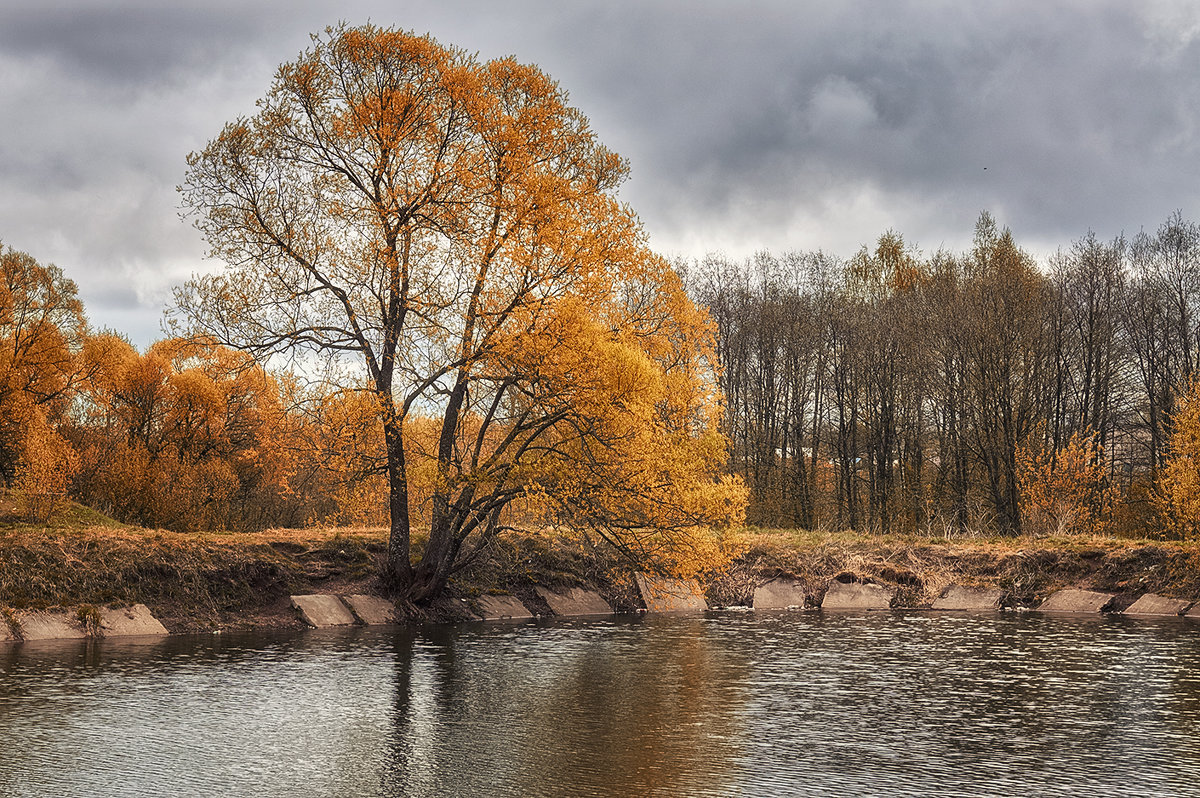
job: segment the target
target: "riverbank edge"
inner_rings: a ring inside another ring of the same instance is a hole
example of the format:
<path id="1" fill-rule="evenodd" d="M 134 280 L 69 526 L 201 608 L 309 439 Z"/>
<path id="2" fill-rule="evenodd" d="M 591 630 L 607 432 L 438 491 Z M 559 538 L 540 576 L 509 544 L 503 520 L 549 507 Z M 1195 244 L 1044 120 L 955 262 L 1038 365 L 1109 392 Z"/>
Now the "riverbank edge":
<path id="1" fill-rule="evenodd" d="M 147 605 L 170 633 L 187 633 L 264 628 L 303 628 L 289 597 L 308 593 L 389 595 L 380 575 L 386 548 L 383 530 L 276 530 L 250 535 L 188 535 L 112 525 L 48 527 L 0 526 L 0 610 Z M 802 584 L 809 606 L 819 606 L 830 581 L 876 584 L 894 591 L 894 609 L 927 609 L 950 584 L 1000 590 L 1004 609 L 1033 609 L 1057 589 L 1075 588 L 1116 594 L 1112 610 L 1123 611 L 1144 593 L 1200 601 L 1200 543 L 1095 539 L 962 539 L 875 537 L 780 530 L 741 530 L 729 540 L 736 553 L 725 568 L 697 575 L 710 607 L 749 607 L 755 588 L 774 578 L 788 578 Z M 598 593 L 619 613 L 638 612 L 643 606 L 633 582 L 634 569 L 612 554 L 565 537 L 530 534 L 507 539 L 479 564 L 453 580 L 448 600 L 428 609 L 403 608 L 405 620 L 423 623 L 469 620 L 462 607 L 485 593 L 515 594 L 537 617 L 553 615 L 535 588 L 583 587 Z"/>

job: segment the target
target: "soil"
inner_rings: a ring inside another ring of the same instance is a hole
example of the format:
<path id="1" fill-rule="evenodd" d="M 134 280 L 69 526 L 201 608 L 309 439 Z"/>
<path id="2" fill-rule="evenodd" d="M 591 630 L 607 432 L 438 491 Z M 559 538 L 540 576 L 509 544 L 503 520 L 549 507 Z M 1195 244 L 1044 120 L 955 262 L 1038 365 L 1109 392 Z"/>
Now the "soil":
<path id="1" fill-rule="evenodd" d="M 382 575 L 387 539 L 382 529 L 270 530 L 262 533 L 189 535 L 118 525 L 81 508 L 56 526 L 0 522 L 0 606 L 17 609 L 146 603 L 171 633 L 256 628 L 302 628 L 289 596 L 312 593 L 389 595 Z M 735 535 L 738 554 L 725 568 L 699 576 L 711 607 L 749 605 L 755 586 L 780 575 L 801 580 L 812 604 L 818 604 L 830 580 L 880 584 L 897 590 L 896 606 L 926 608 L 951 584 L 1000 588 L 1007 607 L 1035 607 L 1054 590 L 1073 587 L 1116 593 L 1118 611 L 1147 591 L 1184 599 L 1200 599 L 1200 543 L 1098 539 L 1002 539 L 954 540 L 779 531 L 743 530 Z M 565 537 L 532 534 L 499 540 L 480 561 L 451 580 L 450 598 L 471 600 L 484 593 L 513 593 L 536 611 L 548 612 L 533 588 L 586 586 L 596 590 L 620 612 L 640 609 L 630 565 L 611 552 Z M 462 618 L 461 603 L 449 600 L 428 609 L 406 608 L 413 621 L 450 621 Z"/>
<path id="2" fill-rule="evenodd" d="M 818 604 L 830 579 L 880 584 L 897 590 L 896 607 L 927 608 L 951 584 L 1000 589 L 1005 607 L 1037 607 L 1051 592 L 1072 587 L 1118 594 L 1113 608 L 1121 611 L 1146 592 L 1178 598 L 1200 600 L 1200 546 L 1194 543 L 1093 538 L 1040 540 L 1027 538 L 976 540 L 857 538 L 846 535 L 817 536 L 785 532 L 758 535 L 751 546 L 723 573 L 715 575 L 708 586 L 709 603 L 728 605 L 748 604 L 755 586 L 766 579 L 784 575 L 802 581 L 810 602 Z"/>

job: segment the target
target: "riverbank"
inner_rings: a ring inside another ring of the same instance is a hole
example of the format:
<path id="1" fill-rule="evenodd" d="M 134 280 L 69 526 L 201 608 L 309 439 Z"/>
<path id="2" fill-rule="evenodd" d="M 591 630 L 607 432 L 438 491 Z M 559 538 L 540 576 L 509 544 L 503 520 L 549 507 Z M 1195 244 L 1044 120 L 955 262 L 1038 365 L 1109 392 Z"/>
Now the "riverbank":
<path id="1" fill-rule="evenodd" d="M 879 584 L 896 589 L 895 607 L 927 608 L 951 584 L 1000 589 L 1004 606 L 1034 608 L 1055 591 L 1071 587 L 1117 594 L 1113 609 L 1123 610 L 1146 592 L 1187 599 L 1200 599 L 1200 543 L 1091 537 L 1019 538 L 928 538 L 901 535 L 873 536 L 788 530 L 774 531 L 756 530 L 747 534 L 745 549 L 726 572 L 713 575 L 706 589 L 711 602 L 724 605 L 747 604 L 756 584 L 777 576 L 793 577 L 803 582 L 810 597 L 818 598 L 831 579 Z"/>
<path id="2" fill-rule="evenodd" d="M 387 594 L 380 573 L 386 550 L 386 531 L 378 528 L 273 530 L 252 534 L 183 534 L 126 526 L 77 505 L 51 525 L 0 522 L 0 605 L 20 610 L 59 606 L 147 604 L 171 632 L 300 626 L 289 597 L 300 593 Z M 736 554 L 727 568 L 700 576 L 710 606 L 748 605 L 756 585 L 781 575 L 799 580 L 815 605 L 832 579 L 880 584 L 896 590 L 895 607 L 927 607 L 950 583 L 1001 589 L 1006 607 L 1034 607 L 1058 588 L 1074 587 L 1118 594 L 1114 607 L 1122 610 L 1145 592 L 1187 599 L 1200 599 L 1200 543 L 1080 538 L 954 539 L 746 529 L 731 535 L 728 544 Z M 558 535 L 509 535 L 452 583 L 452 594 L 469 599 L 488 592 L 515 593 L 533 610 L 549 611 L 534 587 L 587 586 L 596 590 L 618 611 L 636 611 L 641 606 L 629 566 L 611 553 Z M 433 620 L 453 619 L 451 610 L 433 611 Z"/>

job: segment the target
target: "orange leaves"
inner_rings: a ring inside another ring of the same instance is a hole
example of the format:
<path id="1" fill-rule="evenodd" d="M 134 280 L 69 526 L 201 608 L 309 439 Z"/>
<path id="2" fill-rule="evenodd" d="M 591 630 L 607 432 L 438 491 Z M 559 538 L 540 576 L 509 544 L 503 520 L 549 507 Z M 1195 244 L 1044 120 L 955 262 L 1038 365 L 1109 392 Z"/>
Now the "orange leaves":
<path id="1" fill-rule="evenodd" d="M 67 503 L 67 492 L 71 478 L 78 468 L 78 458 L 69 444 L 47 422 L 43 413 L 36 407 L 32 412 L 21 445 L 20 457 L 13 486 L 17 496 L 19 507 L 31 521 L 45 522 Z"/>
<path id="2" fill-rule="evenodd" d="M 1017 449 L 1017 473 L 1026 527 L 1036 534 L 1064 534 L 1081 533 L 1093 535 L 1105 533 L 1111 524 L 1113 509 L 1118 497 L 1117 490 L 1108 484 L 1102 450 L 1097 443 L 1095 434 L 1082 434 L 1074 433 L 1066 446 L 1056 452 L 1034 447 L 1027 443 Z"/>
<path id="3" fill-rule="evenodd" d="M 711 528 L 741 522 L 747 499 L 742 481 L 723 475 L 726 443 L 718 428 L 720 411 L 711 363 L 713 343 L 711 325 L 687 298 L 677 277 L 659 260 L 648 256 L 616 283 L 609 296 L 587 303 L 571 298 L 545 306 L 545 319 L 512 342 L 512 353 L 501 368 L 515 374 L 533 370 L 544 392 L 543 408 L 562 408 L 563 418 L 546 434 L 548 449 L 526 472 L 529 494 L 538 496 L 553 522 L 593 531 L 645 565 L 685 576 L 716 565 L 725 550 Z"/>
<path id="4" fill-rule="evenodd" d="M 26 510 L 42 520 L 61 500 L 74 465 L 74 454 L 53 428 L 69 407 L 72 389 L 80 373 L 76 357 L 86 326 L 75 285 L 54 266 L 42 266 L 29 255 L 0 246 L 0 484 L 17 488 L 32 504 Z"/>
<path id="5" fill-rule="evenodd" d="M 638 219 L 612 193 L 628 173 L 627 162 L 598 143 L 582 112 L 568 105 L 565 91 L 537 67 L 506 59 L 484 63 L 457 49 L 402 31 L 342 25 L 327 30 L 295 63 L 282 66 L 259 114 L 190 159 L 182 194 L 216 253 L 230 264 L 229 274 L 194 281 L 176 294 L 193 330 L 261 355 L 302 348 L 330 359 L 345 391 L 373 390 L 375 428 L 366 449 L 352 452 L 321 422 L 306 430 L 313 440 L 340 453 L 315 470 L 315 480 L 355 487 L 318 513 L 344 514 L 387 481 L 391 567 L 416 601 L 434 596 L 459 562 L 497 533 L 503 515 L 535 493 L 580 510 L 585 525 L 630 529 L 661 523 L 676 530 L 731 515 L 722 498 L 709 502 L 709 490 L 737 505 L 736 491 L 718 480 L 720 443 L 710 329 L 667 264 L 647 251 Z M 408 561 L 413 523 L 429 521 L 430 539 L 420 564 Z M 209 406 L 207 386 L 194 379 L 186 385 L 192 412 Z M 351 398 L 318 402 L 330 421 Z"/>
<path id="6" fill-rule="evenodd" d="M 381 468 L 384 447 L 382 431 L 379 421 L 380 411 L 376 397 L 370 391 L 330 391 L 306 397 L 307 417 L 298 430 L 299 466 L 298 491 L 305 507 L 304 522 L 324 524 L 382 524 L 386 521 L 387 487 Z"/>
<path id="7" fill-rule="evenodd" d="M 1200 532 L 1200 382 L 1193 380 L 1180 402 L 1180 408 L 1173 418 L 1174 430 L 1169 441 L 1167 462 L 1160 475 L 1157 491 L 1154 498 L 1161 521 L 1166 531 L 1182 539 L 1195 538 Z"/>
<path id="8" fill-rule="evenodd" d="M 244 355 L 203 340 L 169 339 L 156 343 L 144 356 L 113 336 L 97 336 L 83 348 L 91 376 L 86 388 L 83 423 L 78 430 L 83 464 L 78 484 L 83 497 L 132 521 L 178 529 L 252 527 L 281 520 L 266 517 L 288 491 L 296 455 L 289 447 L 289 424 L 274 380 Z"/>

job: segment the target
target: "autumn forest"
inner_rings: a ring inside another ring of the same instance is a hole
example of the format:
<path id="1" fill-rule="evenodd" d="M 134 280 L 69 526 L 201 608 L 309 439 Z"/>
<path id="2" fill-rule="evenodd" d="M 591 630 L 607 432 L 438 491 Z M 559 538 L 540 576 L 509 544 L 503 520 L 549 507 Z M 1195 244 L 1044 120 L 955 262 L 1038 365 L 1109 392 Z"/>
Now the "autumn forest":
<path id="1" fill-rule="evenodd" d="M 629 165 L 600 144 L 562 90 L 538 69 L 507 59 L 489 62 L 403 31 L 341 27 L 328 29 L 298 61 L 283 65 L 254 117 L 235 120 L 188 162 L 182 201 L 225 269 L 180 286 L 169 314 L 169 336 L 140 352 L 116 331 L 92 330 L 70 275 L 23 252 L 0 247 L 0 477 L 21 514 L 44 520 L 71 498 L 129 523 L 185 531 L 336 525 L 389 526 L 389 569 L 409 599 L 424 602 L 506 528 L 564 526 L 676 573 L 695 573 L 716 543 L 707 530 L 741 524 L 951 536 L 1073 533 L 1187 537 L 1200 525 L 1200 411 L 1192 381 L 1200 368 L 1200 227 L 1176 213 L 1155 230 L 1107 242 L 1089 233 L 1037 264 L 1008 229 L 982 214 L 969 252 L 923 252 L 892 230 L 849 258 L 809 251 L 672 263 L 651 251 L 635 214 L 615 197 Z"/>
<path id="2" fill-rule="evenodd" d="M 1186 500 L 1199 450 L 1200 408 L 1188 402 L 1200 355 L 1200 226 L 1176 214 L 1154 232 L 1104 243 L 1090 233 L 1038 265 L 985 214 L 970 253 L 922 255 L 892 231 L 847 260 L 821 253 L 761 254 L 743 263 L 716 256 L 677 265 L 716 329 L 729 471 L 749 486 L 747 521 L 751 524 L 947 533 L 1072 531 L 1190 535 L 1200 520 Z M 0 476 L 40 515 L 66 494 L 129 522 L 184 531 L 320 524 L 386 524 L 386 484 L 380 468 L 381 430 L 361 392 L 333 390 L 208 340 L 163 339 L 140 353 L 117 333 L 91 331 L 72 283 L 59 269 L 7 248 L 2 252 L 4 347 Z M 434 431 L 416 423 L 414 448 L 431 447 Z M 414 506 L 427 504 L 426 484 L 413 495 Z"/>

